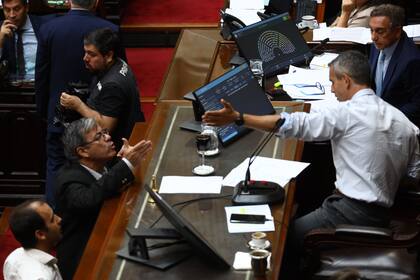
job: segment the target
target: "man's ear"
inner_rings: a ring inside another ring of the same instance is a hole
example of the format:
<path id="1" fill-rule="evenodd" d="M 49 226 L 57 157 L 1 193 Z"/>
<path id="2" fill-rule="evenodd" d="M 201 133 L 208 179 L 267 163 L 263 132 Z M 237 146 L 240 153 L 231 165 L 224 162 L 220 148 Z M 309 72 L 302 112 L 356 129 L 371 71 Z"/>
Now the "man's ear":
<path id="1" fill-rule="evenodd" d="M 112 51 L 110 51 L 106 54 L 104 56 L 105 60 L 108 65 L 113 61 L 114 55 L 114 51 L 110 50 Z"/>
<path id="2" fill-rule="evenodd" d="M 86 148 L 82 147 L 77 147 L 76 150 L 76 152 L 80 159 L 81 158 L 85 158 L 89 157 L 89 154 Z"/>
<path id="3" fill-rule="evenodd" d="M 42 241 L 47 239 L 47 238 L 45 230 L 39 229 L 35 231 L 35 236 L 37 240 Z"/>
<path id="4" fill-rule="evenodd" d="M 350 88 L 352 83 L 352 79 L 346 74 L 344 74 L 343 77 L 343 79 L 345 83 L 347 89 L 348 89 Z"/>

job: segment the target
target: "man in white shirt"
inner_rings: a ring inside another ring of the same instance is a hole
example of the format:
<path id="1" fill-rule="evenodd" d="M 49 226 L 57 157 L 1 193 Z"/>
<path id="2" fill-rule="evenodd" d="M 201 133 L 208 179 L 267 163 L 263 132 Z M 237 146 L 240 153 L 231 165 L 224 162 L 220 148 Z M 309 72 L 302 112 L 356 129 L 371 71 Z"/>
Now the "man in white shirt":
<path id="1" fill-rule="evenodd" d="M 21 243 L 22 247 L 15 250 L 8 256 L 4 264 L 3 273 L 5 280 L 29 280 L 33 279 L 54 280 L 61 280 L 62 278 L 56 264 L 58 260 L 49 253 L 53 250 L 61 238 L 61 218 L 55 214 L 48 204 L 40 200 L 31 200 L 23 203 L 14 208 L 9 219 L 9 225 L 16 239 Z"/>
<path id="2" fill-rule="evenodd" d="M 326 106 L 310 113 L 299 112 L 290 114 L 259 116 L 245 114 L 235 111 L 229 103 L 224 102 L 224 108 L 218 111 L 206 112 L 202 120 L 211 125 L 221 125 L 231 122 L 243 123 L 249 127 L 271 131 L 280 118 L 285 119 L 278 131 L 278 136 L 299 138 L 308 141 L 321 140 L 319 141 L 331 140 L 333 158 L 336 171 L 336 192 L 324 200 L 322 207 L 294 221 L 289 228 L 287 251 L 288 255 L 284 259 L 290 264 L 285 266 L 290 276 L 296 271 L 303 246 L 303 239 L 306 233 L 315 228 L 333 228 L 340 224 L 351 224 L 365 226 L 387 226 L 389 222 L 389 209 L 393 204 L 400 181 L 407 176 L 418 180 L 420 173 L 420 159 L 418 139 L 419 129 L 401 112 L 378 97 L 370 87 L 370 69 L 366 56 L 354 51 L 341 53 L 330 65 L 330 79 L 332 83 L 332 90 L 340 102 L 332 105 Z"/>

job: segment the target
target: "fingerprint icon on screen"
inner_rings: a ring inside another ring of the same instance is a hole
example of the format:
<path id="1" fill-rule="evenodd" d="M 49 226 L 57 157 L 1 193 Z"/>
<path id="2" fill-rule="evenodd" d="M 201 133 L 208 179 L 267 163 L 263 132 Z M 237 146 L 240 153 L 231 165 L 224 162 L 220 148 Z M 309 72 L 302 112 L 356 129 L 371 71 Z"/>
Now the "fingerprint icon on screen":
<path id="1" fill-rule="evenodd" d="M 275 31 L 270 30 L 264 32 L 259 36 L 258 43 L 258 50 L 261 58 L 264 62 L 268 62 L 274 59 L 276 55 L 275 54 L 280 52 L 282 54 L 288 54 L 293 53 L 296 49 L 290 40 L 283 34 Z"/>

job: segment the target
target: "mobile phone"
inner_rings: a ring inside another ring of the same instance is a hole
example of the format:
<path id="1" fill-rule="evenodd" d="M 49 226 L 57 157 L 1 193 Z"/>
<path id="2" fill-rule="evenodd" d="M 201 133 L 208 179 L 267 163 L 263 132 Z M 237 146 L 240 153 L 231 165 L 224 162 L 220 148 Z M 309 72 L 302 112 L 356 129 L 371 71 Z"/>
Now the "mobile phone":
<path id="1" fill-rule="evenodd" d="M 267 219 L 266 219 L 265 215 L 261 215 L 245 214 L 231 214 L 230 218 L 230 222 L 233 223 L 241 223 L 260 224 L 264 224 Z"/>

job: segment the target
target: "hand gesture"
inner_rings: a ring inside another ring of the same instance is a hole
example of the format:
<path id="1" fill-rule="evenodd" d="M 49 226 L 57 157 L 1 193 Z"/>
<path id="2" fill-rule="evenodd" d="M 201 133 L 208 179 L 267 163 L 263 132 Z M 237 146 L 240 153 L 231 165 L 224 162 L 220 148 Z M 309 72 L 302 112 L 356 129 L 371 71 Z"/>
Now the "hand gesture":
<path id="1" fill-rule="evenodd" d="M 13 24 L 10 20 L 4 20 L 2 26 L 1 24 L 0 32 L 2 36 L 12 37 L 14 32 L 17 28 L 17 26 Z"/>
<path id="2" fill-rule="evenodd" d="M 130 146 L 127 140 L 128 139 L 122 138 L 123 142 L 123 145 L 117 155 L 117 156 L 126 158 L 136 168 L 151 149 L 152 145 L 151 141 L 147 140 L 143 140 L 139 142 L 135 145 L 134 146 Z"/>
<path id="3" fill-rule="evenodd" d="M 343 0 L 342 3 L 342 12 L 347 13 L 349 13 L 353 11 L 356 7 L 355 0 Z"/>
<path id="4" fill-rule="evenodd" d="M 83 103 L 79 97 L 62 92 L 61 96 L 60 97 L 60 104 L 64 107 L 68 109 L 77 110 L 78 106 L 79 108 L 82 102 Z"/>
<path id="5" fill-rule="evenodd" d="M 207 111 L 202 117 L 203 122 L 207 123 L 208 125 L 215 126 L 220 126 L 228 124 L 234 122 L 239 116 L 239 112 L 235 111 L 231 104 L 223 99 L 221 99 L 221 103 L 223 104 L 224 108 L 214 111 Z"/>

